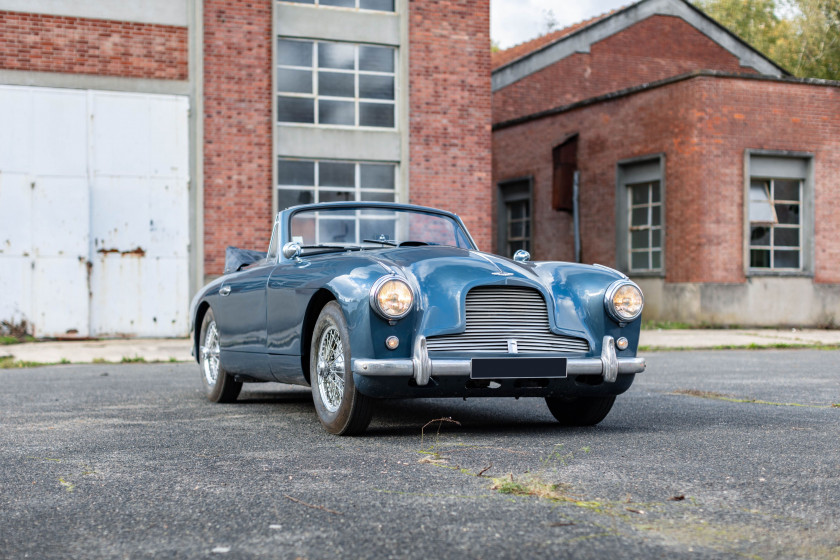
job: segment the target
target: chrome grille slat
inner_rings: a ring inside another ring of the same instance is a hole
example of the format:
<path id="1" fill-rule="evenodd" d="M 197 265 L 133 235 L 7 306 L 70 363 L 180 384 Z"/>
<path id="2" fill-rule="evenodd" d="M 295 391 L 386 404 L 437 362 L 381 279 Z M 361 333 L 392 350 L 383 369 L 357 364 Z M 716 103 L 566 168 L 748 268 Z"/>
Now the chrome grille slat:
<path id="1" fill-rule="evenodd" d="M 554 334 L 550 330 L 546 304 L 541 294 L 530 288 L 503 286 L 499 287 L 477 287 L 468 293 L 466 299 L 466 330 L 462 333 L 430 337 L 426 340 L 429 352 L 452 352 L 465 350 L 508 353 L 508 340 L 516 340 L 518 353 L 544 352 L 572 354 L 586 353 L 589 349 L 587 340 Z"/>

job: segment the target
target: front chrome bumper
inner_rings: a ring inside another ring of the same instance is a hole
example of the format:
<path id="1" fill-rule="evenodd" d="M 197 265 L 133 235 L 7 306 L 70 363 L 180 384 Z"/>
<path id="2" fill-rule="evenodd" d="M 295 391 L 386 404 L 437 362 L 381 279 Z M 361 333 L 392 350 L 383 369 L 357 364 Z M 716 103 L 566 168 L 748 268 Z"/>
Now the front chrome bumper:
<path id="1" fill-rule="evenodd" d="M 415 341 L 411 358 L 395 359 L 353 359 L 351 366 L 354 373 L 366 376 L 374 376 L 413 377 L 419 386 L 427 385 L 431 376 L 470 376 L 472 367 L 470 358 L 450 359 L 431 359 L 428 353 L 425 337 L 419 336 Z M 615 382 L 619 374 L 638 373 L 644 371 L 646 366 L 644 358 L 617 358 L 614 339 L 610 336 L 604 336 L 601 356 L 593 358 L 568 358 L 566 374 L 578 374 L 602 375 L 605 382 Z M 508 356 L 515 357 L 515 353 Z"/>

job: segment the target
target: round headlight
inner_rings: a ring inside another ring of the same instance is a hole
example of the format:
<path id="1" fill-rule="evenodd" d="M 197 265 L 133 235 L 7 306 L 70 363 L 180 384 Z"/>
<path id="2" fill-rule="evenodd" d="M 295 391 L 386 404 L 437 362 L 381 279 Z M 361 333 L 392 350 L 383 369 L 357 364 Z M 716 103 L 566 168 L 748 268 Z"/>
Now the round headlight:
<path id="1" fill-rule="evenodd" d="M 641 290 L 634 284 L 626 280 L 619 280 L 611 285 L 608 289 L 605 295 L 605 306 L 608 313 L 612 318 L 619 322 L 629 322 L 634 320 L 640 316 L 644 305 L 644 299 Z"/>
<path id="2" fill-rule="evenodd" d="M 390 320 L 401 318 L 408 314 L 411 309 L 413 301 L 413 294 L 411 289 L 405 281 L 396 278 L 384 277 L 373 286 L 371 293 L 371 303 L 374 309 L 383 317 Z"/>

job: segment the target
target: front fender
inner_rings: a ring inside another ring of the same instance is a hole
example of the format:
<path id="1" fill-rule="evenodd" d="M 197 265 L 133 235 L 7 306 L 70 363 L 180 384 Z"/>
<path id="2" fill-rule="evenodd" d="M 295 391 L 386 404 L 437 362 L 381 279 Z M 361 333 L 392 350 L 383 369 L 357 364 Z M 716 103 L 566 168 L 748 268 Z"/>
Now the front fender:
<path id="1" fill-rule="evenodd" d="M 623 337 L 627 338 L 629 344 L 625 350 L 617 352 L 619 356 L 635 356 L 638 346 L 641 317 L 623 326 L 616 322 L 607 314 L 604 304 L 606 290 L 614 282 L 627 277 L 614 270 L 587 265 L 553 262 L 538 262 L 533 264 L 534 271 L 554 293 L 556 320 L 561 322 L 560 314 L 574 312 L 587 329 L 594 354 L 600 354 L 604 336 L 608 335 L 616 339 Z"/>

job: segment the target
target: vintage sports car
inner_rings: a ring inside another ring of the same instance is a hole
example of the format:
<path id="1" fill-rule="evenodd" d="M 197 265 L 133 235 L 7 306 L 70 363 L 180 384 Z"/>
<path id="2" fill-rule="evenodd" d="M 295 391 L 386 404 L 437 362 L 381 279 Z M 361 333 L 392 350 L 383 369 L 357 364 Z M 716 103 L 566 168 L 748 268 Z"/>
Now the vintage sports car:
<path id="1" fill-rule="evenodd" d="M 642 291 L 622 273 L 603 266 L 555 262 L 530 262 L 528 252 L 520 251 L 511 259 L 480 252 L 459 217 L 447 211 L 394 203 L 342 202 L 296 206 L 278 213 L 267 253 L 228 248 L 225 274 L 203 288 L 192 301 L 193 348 L 209 400 L 229 403 L 236 399 L 243 383 L 272 381 L 311 386 L 315 409 L 326 430 L 335 434 L 361 434 L 369 424 L 375 399 L 422 397 L 543 397 L 555 418 L 563 425 L 595 425 L 607 416 L 617 395 L 627 390 L 646 362 L 636 356 L 643 303 Z"/>

